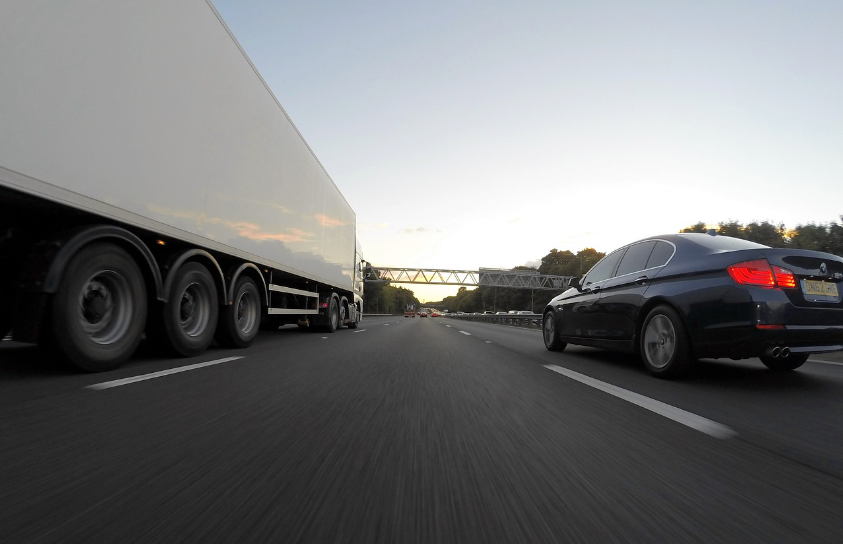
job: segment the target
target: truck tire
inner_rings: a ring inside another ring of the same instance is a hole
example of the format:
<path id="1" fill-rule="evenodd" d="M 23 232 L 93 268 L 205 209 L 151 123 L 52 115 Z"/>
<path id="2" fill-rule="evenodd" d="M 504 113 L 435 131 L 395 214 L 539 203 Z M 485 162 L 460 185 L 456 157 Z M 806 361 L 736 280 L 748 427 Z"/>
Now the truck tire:
<path id="1" fill-rule="evenodd" d="M 325 331 L 329 333 L 333 333 L 340 327 L 340 313 L 338 301 L 336 297 L 331 297 L 328 307 L 327 323 L 325 326 Z"/>
<path id="2" fill-rule="evenodd" d="M 213 340 L 217 325 L 219 308 L 216 287 L 211 275 L 206 267 L 196 262 L 188 262 L 176 271 L 176 276 L 166 304 L 163 307 L 163 332 L 169 345 L 177 354 L 187 357 L 192 357 L 203 353 Z"/>
<path id="3" fill-rule="evenodd" d="M 4 258 L 0 258 L 0 341 L 11 331 L 14 320 L 14 287 L 17 279 L 16 269 L 12 267 L 11 262 Z"/>
<path id="4" fill-rule="evenodd" d="M 122 248 L 112 243 L 96 243 L 82 249 L 69 261 L 58 290 L 53 297 L 50 316 L 50 339 L 55 341 L 57 349 L 78 369 L 89 372 L 99 372 L 115 369 L 131 356 L 140 342 L 145 324 L 147 312 L 146 288 L 141 272 L 132 257 Z"/>
<path id="5" fill-rule="evenodd" d="M 251 344 L 260 329 L 261 317 L 261 308 L 260 297 L 257 287 L 252 279 L 247 277 L 240 277 L 235 285 L 233 304 L 221 307 L 221 314 L 215 337 L 220 344 L 226 347 L 245 348 Z"/>

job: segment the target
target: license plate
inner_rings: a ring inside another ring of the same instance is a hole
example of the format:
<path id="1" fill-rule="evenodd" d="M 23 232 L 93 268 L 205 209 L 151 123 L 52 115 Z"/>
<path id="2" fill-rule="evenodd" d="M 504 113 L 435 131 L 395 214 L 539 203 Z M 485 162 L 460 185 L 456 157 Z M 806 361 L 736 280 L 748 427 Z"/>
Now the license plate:
<path id="1" fill-rule="evenodd" d="M 807 295 L 821 296 L 838 297 L 838 289 L 836 283 L 814 280 L 803 280 L 803 293 Z"/>

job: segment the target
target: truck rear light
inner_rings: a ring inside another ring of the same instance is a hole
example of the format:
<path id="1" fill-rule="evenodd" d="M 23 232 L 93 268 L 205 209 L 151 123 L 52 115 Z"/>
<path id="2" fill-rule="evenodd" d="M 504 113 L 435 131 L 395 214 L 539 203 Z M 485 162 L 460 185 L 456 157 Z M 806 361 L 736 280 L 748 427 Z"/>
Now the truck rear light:
<path id="1" fill-rule="evenodd" d="M 740 284 L 758 286 L 766 288 L 796 288 L 796 281 L 792 271 L 778 266 L 771 266 L 766 259 L 756 259 L 758 260 L 747 261 L 735 264 L 727 267 L 727 271 L 734 281 Z"/>

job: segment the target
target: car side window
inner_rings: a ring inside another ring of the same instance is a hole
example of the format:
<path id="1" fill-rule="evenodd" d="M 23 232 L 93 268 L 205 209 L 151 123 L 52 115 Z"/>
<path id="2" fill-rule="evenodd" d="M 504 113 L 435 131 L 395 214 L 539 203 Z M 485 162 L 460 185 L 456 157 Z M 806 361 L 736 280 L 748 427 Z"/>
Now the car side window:
<path id="1" fill-rule="evenodd" d="M 653 250 L 656 245 L 656 241 L 647 241 L 630 245 L 623 257 L 619 265 L 616 276 L 621 276 L 646 269 L 648 260 Z"/>
<path id="2" fill-rule="evenodd" d="M 651 268 L 665 265 L 672 256 L 675 250 L 673 245 L 662 241 L 658 241 L 652 251 L 646 265 L 646 268 Z"/>
<path id="3" fill-rule="evenodd" d="M 615 267 L 624 252 L 623 253 L 623 248 L 606 256 L 592 268 L 584 278 L 583 286 L 605 280 L 611 277 Z"/>

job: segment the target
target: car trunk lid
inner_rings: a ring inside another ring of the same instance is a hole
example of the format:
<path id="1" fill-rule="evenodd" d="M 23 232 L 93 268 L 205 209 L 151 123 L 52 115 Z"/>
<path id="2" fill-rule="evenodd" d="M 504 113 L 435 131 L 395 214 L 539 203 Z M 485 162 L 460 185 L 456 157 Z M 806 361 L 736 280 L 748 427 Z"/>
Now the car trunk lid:
<path id="1" fill-rule="evenodd" d="M 781 267 L 791 271 L 796 279 L 796 288 L 783 289 L 793 305 L 804 307 L 829 308 L 843 308 L 843 258 L 831 254 L 805 250 L 781 249 L 771 249 L 762 251 L 771 265 Z"/>

